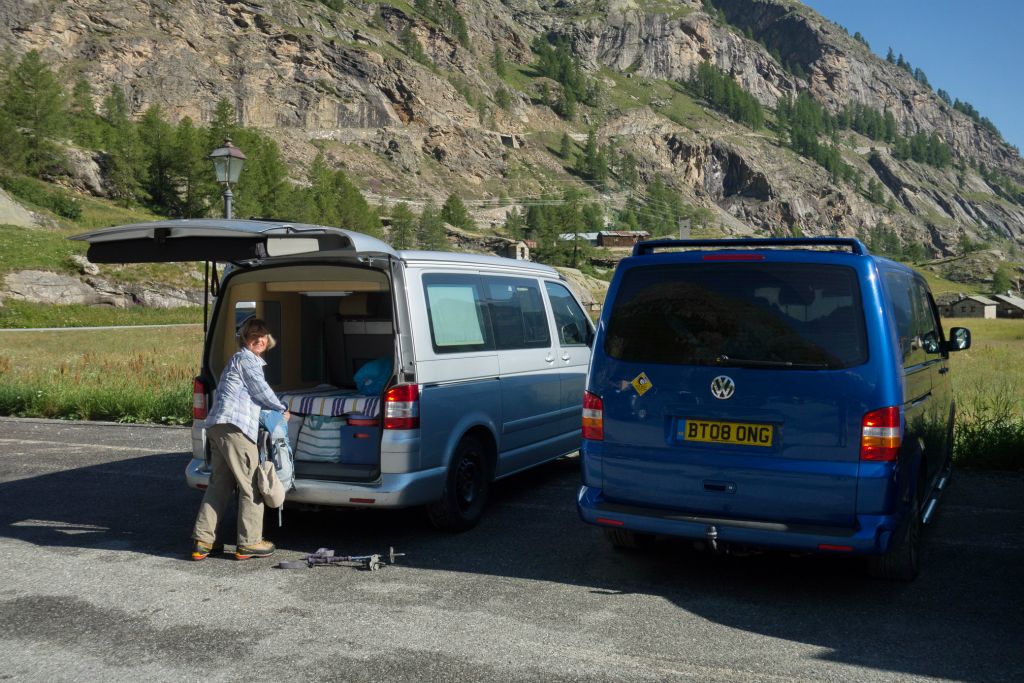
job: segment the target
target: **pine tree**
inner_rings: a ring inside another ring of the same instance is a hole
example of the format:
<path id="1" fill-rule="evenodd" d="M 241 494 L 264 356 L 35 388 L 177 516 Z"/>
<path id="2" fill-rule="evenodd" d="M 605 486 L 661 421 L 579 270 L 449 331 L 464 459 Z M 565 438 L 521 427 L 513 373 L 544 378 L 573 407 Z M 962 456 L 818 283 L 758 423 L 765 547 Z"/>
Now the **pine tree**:
<path id="1" fill-rule="evenodd" d="M 492 64 L 496 74 L 500 78 L 504 78 L 507 73 L 507 68 L 504 54 L 500 47 L 495 47 L 492 58 Z"/>
<path id="2" fill-rule="evenodd" d="M 571 140 L 567 132 L 563 132 L 560 140 L 559 149 L 559 156 L 564 160 L 569 160 L 571 152 L 572 146 Z"/>
<path id="3" fill-rule="evenodd" d="M 395 204 L 391 212 L 391 243 L 394 248 L 401 250 L 410 249 L 415 246 L 416 233 L 416 218 L 406 202 Z"/>
<path id="4" fill-rule="evenodd" d="M 404 52 L 416 61 L 422 64 L 429 65 L 430 61 L 416 35 L 412 30 L 412 25 L 410 24 L 403 29 L 399 36 L 399 42 Z"/>
<path id="5" fill-rule="evenodd" d="M 0 155 L 4 160 L 4 165 L 11 170 L 18 171 L 25 169 L 26 146 L 25 139 L 18 127 L 6 111 L 0 106 Z"/>
<path id="6" fill-rule="evenodd" d="M 135 202 L 145 199 L 146 195 L 144 188 L 148 180 L 146 159 L 137 128 L 129 118 L 130 114 L 127 98 L 122 88 L 115 83 L 103 104 L 104 116 L 103 141 L 108 157 L 108 175 L 112 188 L 111 196 L 124 206 L 128 206 Z"/>
<path id="7" fill-rule="evenodd" d="M 449 249 L 443 221 L 433 202 L 428 200 L 425 204 L 420 216 L 416 237 L 420 248 L 435 251 L 445 251 Z"/>
<path id="8" fill-rule="evenodd" d="M 67 131 L 68 125 L 64 92 L 58 80 L 36 50 L 25 53 L 8 75 L 3 85 L 3 108 L 7 121 L 22 136 L 24 154 L 23 158 L 24 168 L 29 174 L 36 174 L 63 163 L 63 156 L 52 140 Z"/>
<path id="9" fill-rule="evenodd" d="M 147 180 L 145 190 L 153 206 L 161 213 L 172 213 L 179 203 L 176 181 L 173 170 L 174 129 L 164 118 L 160 105 L 152 105 L 144 112 L 137 125 L 139 138 L 147 169 Z"/>
<path id="10" fill-rule="evenodd" d="M 522 239 L 526 238 L 525 229 L 526 231 L 526 216 L 518 208 L 512 208 L 507 212 L 504 227 L 505 231 L 511 236 L 515 238 Z"/>
<path id="11" fill-rule="evenodd" d="M 222 146 L 226 139 L 235 139 L 239 127 L 235 108 L 227 98 L 221 98 L 215 106 L 212 119 L 208 128 L 208 143 L 211 150 Z"/>
<path id="12" fill-rule="evenodd" d="M 608 177 L 608 164 L 606 151 L 598 145 L 594 129 L 589 129 L 587 141 L 577 163 L 577 169 L 583 177 L 602 189 L 605 185 Z"/>
<path id="13" fill-rule="evenodd" d="M 510 110 L 512 100 L 509 91 L 504 86 L 500 86 L 495 93 L 495 102 L 502 110 Z"/>
<path id="14" fill-rule="evenodd" d="M 276 141 L 252 129 L 241 128 L 236 131 L 234 142 L 247 155 L 247 160 L 235 192 L 236 200 L 236 215 L 243 217 L 276 217 L 285 215 L 290 187 L 287 181 L 288 168 L 283 159 Z M 344 212 L 340 211 L 340 215 L 344 218 Z M 333 180 L 337 186 L 338 179 Z M 363 200 L 360 194 L 358 199 Z"/>
<path id="15" fill-rule="evenodd" d="M 100 117 L 96 113 L 92 90 L 88 81 L 83 78 L 75 82 L 72 93 L 69 110 L 71 135 L 76 143 L 87 148 L 96 148 L 102 145 L 102 123 Z"/>
<path id="16" fill-rule="evenodd" d="M 475 223 L 462 200 L 456 194 L 450 194 L 443 205 L 440 212 L 440 217 L 448 223 L 458 228 L 466 230 L 471 230 L 475 227 Z"/>
<path id="17" fill-rule="evenodd" d="M 576 106 L 577 102 L 576 97 L 573 91 L 565 87 L 563 87 L 553 107 L 554 111 L 563 118 L 570 121 L 576 118 Z"/>
<path id="18" fill-rule="evenodd" d="M 637 160 L 631 153 L 627 153 L 620 159 L 618 175 L 620 187 L 624 189 L 633 189 L 639 182 L 639 173 L 637 169 Z"/>
<path id="19" fill-rule="evenodd" d="M 1005 263 L 1001 263 L 997 268 L 993 275 L 991 290 L 991 294 L 1006 294 L 1011 288 L 1012 284 L 1010 267 Z"/>
<path id="20" fill-rule="evenodd" d="M 867 191 L 867 195 L 869 200 L 874 203 L 880 205 L 884 203 L 885 198 L 881 183 L 874 178 L 868 180 Z"/>
<path id="21" fill-rule="evenodd" d="M 896 60 L 893 49 L 889 46 L 886 57 L 886 61 L 890 63 L 895 64 Z"/>
<path id="22" fill-rule="evenodd" d="M 898 137 L 898 127 L 894 115 L 887 109 L 884 114 L 883 123 L 883 136 L 885 141 L 892 142 Z"/>
<path id="23" fill-rule="evenodd" d="M 108 146 L 108 176 L 111 186 L 111 197 L 126 207 L 148 198 L 145 189 L 147 181 L 146 160 L 136 126 L 129 125 L 121 129 L 115 143 Z"/>
<path id="24" fill-rule="evenodd" d="M 196 129 L 190 117 L 184 117 L 175 128 L 172 162 L 172 168 L 179 186 L 179 204 L 173 214 L 184 218 L 198 217 L 206 214 L 207 206 L 212 206 L 216 200 L 218 193 L 210 163 L 207 157 L 209 152 L 204 132 Z"/>
<path id="25" fill-rule="evenodd" d="M 378 215 L 369 205 L 356 186 L 351 183 L 344 172 L 330 169 L 321 152 L 314 160 L 308 172 L 308 187 L 293 188 L 282 203 L 287 206 L 287 214 L 299 222 L 323 225 L 347 229 L 377 237 L 382 234 Z"/>

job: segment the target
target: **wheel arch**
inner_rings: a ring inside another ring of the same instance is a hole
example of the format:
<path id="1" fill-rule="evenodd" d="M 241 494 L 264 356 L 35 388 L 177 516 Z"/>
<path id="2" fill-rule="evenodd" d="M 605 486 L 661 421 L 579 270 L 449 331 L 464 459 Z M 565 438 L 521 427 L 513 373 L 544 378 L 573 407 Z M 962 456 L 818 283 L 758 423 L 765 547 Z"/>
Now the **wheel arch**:
<path id="1" fill-rule="evenodd" d="M 496 470 L 497 458 L 497 441 L 492 431 L 483 425 L 475 425 L 464 432 L 456 443 L 456 446 L 463 439 L 468 436 L 476 439 L 484 450 L 487 458 L 488 478 L 492 481 Z"/>

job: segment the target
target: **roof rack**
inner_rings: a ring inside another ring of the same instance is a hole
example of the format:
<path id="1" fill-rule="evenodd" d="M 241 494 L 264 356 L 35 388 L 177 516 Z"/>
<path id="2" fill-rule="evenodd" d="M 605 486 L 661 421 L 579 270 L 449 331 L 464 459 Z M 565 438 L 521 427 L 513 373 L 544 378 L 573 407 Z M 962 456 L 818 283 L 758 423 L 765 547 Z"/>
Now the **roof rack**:
<path id="1" fill-rule="evenodd" d="M 755 248 L 766 247 L 784 247 L 788 248 L 816 246 L 849 249 L 852 254 L 865 255 L 869 253 L 867 248 L 859 239 L 836 237 L 817 237 L 813 238 L 758 238 L 685 240 L 673 239 L 640 241 L 633 248 L 633 256 L 654 254 L 659 249 L 704 248 L 729 249 L 739 247 Z"/>

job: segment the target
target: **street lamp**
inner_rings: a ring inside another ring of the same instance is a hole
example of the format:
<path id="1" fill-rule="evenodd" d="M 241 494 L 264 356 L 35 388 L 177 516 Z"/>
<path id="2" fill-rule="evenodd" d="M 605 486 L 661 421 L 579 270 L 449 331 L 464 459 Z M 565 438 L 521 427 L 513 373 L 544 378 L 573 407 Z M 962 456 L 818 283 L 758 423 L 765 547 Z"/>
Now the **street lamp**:
<path id="1" fill-rule="evenodd" d="M 225 138 L 223 147 L 217 148 L 208 157 L 213 162 L 217 182 L 224 186 L 223 197 L 225 218 L 229 219 L 233 218 L 232 211 L 232 203 L 233 195 L 231 191 L 231 185 L 237 182 L 246 158 L 243 152 L 238 148 L 234 146 L 229 138 Z"/>

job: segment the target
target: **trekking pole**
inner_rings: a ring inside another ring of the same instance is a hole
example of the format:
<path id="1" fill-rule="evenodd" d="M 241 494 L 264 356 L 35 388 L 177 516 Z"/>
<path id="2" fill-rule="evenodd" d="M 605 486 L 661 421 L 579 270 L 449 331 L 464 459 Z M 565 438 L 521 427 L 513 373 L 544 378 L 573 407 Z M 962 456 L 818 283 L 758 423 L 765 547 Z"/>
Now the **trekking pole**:
<path id="1" fill-rule="evenodd" d="M 276 566 L 283 569 L 310 568 L 320 565 L 337 565 L 345 563 L 358 563 L 364 570 L 376 571 L 390 564 L 395 564 L 395 558 L 407 555 L 403 553 L 396 553 L 392 546 L 386 555 L 379 554 L 363 555 L 350 555 L 344 556 L 336 555 L 334 550 L 326 548 L 320 548 L 314 553 L 308 554 L 304 560 L 296 561 L 282 561 Z"/>

